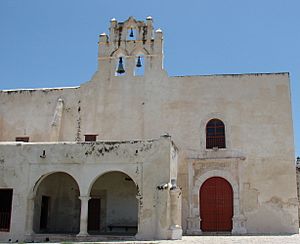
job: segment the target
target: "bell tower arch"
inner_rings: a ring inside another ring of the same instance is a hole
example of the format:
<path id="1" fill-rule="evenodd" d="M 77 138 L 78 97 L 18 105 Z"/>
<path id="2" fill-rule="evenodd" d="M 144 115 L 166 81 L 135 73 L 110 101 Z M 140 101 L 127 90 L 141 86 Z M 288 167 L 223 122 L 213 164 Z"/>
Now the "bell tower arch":
<path id="1" fill-rule="evenodd" d="M 164 73 L 163 64 L 163 32 L 159 29 L 154 32 L 153 24 L 153 20 L 150 16 L 144 21 L 137 21 L 134 17 L 130 17 L 124 22 L 118 22 L 115 18 L 110 21 L 109 35 L 104 33 L 100 35 L 98 46 L 98 71 L 97 73 L 103 77 L 120 76 L 135 76 L 137 68 L 144 70 L 142 75 L 147 76 L 151 73 L 157 75 L 160 73 Z"/>

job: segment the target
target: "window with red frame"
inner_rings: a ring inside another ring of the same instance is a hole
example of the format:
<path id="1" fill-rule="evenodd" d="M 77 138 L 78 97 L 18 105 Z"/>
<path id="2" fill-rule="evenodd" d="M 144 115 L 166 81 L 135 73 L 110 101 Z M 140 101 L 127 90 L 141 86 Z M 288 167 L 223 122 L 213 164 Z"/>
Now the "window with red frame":
<path id="1" fill-rule="evenodd" d="M 88 142 L 92 141 L 96 141 L 97 139 L 98 134 L 85 134 L 85 141 Z"/>
<path id="2" fill-rule="evenodd" d="M 221 120 L 217 119 L 212 119 L 207 123 L 206 128 L 206 147 L 207 149 L 220 148 L 224 148 L 226 147 L 225 136 L 225 128 L 224 124 Z"/>

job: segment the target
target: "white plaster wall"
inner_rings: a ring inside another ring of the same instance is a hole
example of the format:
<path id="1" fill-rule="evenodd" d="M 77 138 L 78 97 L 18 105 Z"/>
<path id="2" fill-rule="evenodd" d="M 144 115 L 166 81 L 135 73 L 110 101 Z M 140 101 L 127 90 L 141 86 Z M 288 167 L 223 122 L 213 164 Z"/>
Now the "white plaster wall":
<path id="1" fill-rule="evenodd" d="M 37 230 L 38 220 L 37 213 L 34 221 L 34 205 L 32 201 L 37 197 L 44 193 L 57 196 L 58 184 L 62 184 L 66 187 L 75 187 L 70 178 L 54 179 L 59 175 L 52 173 L 59 172 L 67 173 L 78 184 L 80 196 L 90 196 L 90 192 L 94 184 L 100 176 L 106 173 L 116 171 L 124 173 L 134 180 L 129 188 L 131 194 L 130 199 L 132 203 L 138 200 L 138 239 L 169 238 L 169 229 L 171 221 L 168 211 L 159 210 L 164 214 L 157 215 L 158 208 L 154 207 L 159 202 L 165 210 L 169 203 L 158 197 L 158 185 L 170 182 L 170 168 L 177 164 L 170 160 L 172 144 L 169 137 L 161 137 L 160 139 L 145 141 L 138 141 L 79 143 L 72 142 L 50 143 L 0 143 L 0 155 L 1 167 L 0 188 L 13 188 L 12 217 L 10 232 L 0 232 L 0 241 L 32 240 L 34 233 L 32 233 L 32 224 Z M 61 209 L 55 208 L 59 212 L 54 215 L 60 215 L 59 220 L 70 217 L 68 213 L 76 216 L 77 210 L 61 214 L 66 206 Z M 117 191 L 114 195 L 108 195 L 108 202 L 112 207 L 113 198 L 118 198 L 120 192 L 110 180 L 109 185 Z M 132 219 L 127 219 L 134 222 L 133 205 L 124 209 L 122 218 L 128 218 L 126 211 L 128 210 Z M 76 194 L 72 190 L 66 194 L 60 199 L 73 198 Z M 109 210 L 108 220 L 116 220 L 118 213 L 113 213 Z M 158 231 L 156 227 L 160 218 L 164 223 Z M 73 230 L 78 229 L 75 223 L 69 227 Z M 131 195 L 137 190 L 138 185 L 137 199 Z M 76 199 L 72 207 L 76 208 Z M 46 157 L 41 157 L 44 150 Z M 168 188 L 163 192 L 168 195 Z M 116 209 L 122 209 L 119 204 Z M 56 227 L 61 227 L 60 225 L 56 223 Z M 162 170 L 157 172 L 158 167 Z M 48 190 L 44 189 L 46 184 Z"/>
<path id="2" fill-rule="evenodd" d="M 230 163 L 225 167 L 219 156 L 224 154 L 236 169 L 230 171 L 238 182 L 240 193 L 240 208 L 246 219 L 246 230 L 251 233 L 293 233 L 298 232 L 296 180 L 294 165 L 294 152 L 289 80 L 288 73 L 260 74 L 191 76 L 168 77 L 162 67 L 163 55 L 163 37 L 161 31 L 156 31 L 154 36 L 134 42 L 125 41 L 124 36 L 118 41 L 117 22 L 112 20 L 110 42 L 107 35 L 101 35 L 99 43 L 99 68 L 90 81 L 77 88 L 69 89 L 55 89 L 24 91 L 0 91 L 0 141 L 10 141 L 21 135 L 29 135 L 32 141 L 49 141 L 51 124 L 57 101 L 60 97 L 64 102 L 59 140 L 66 141 L 83 140 L 84 134 L 92 133 L 99 134 L 98 140 L 125 140 L 137 138 L 144 139 L 155 138 L 167 132 L 171 135 L 179 150 L 178 182 L 183 190 L 183 220 L 184 229 L 191 208 L 190 195 L 193 187 L 191 183 L 209 170 L 231 168 Z M 214 152 L 205 150 L 205 125 L 208 120 L 216 117 L 222 119 L 226 128 L 226 149 Z M 133 77 L 134 59 L 139 52 L 145 53 L 145 75 L 141 77 Z M 115 77 L 115 65 L 119 55 L 126 56 L 126 72 L 124 76 Z M 189 180 L 188 165 L 193 157 L 200 159 L 195 163 L 195 167 L 202 168 L 194 178 Z M 156 168 L 147 168 L 151 174 L 157 174 L 162 184 L 168 177 Z M 136 22 L 133 18 L 129 18 L 122 27 L 126 28 L 136 24 L 142 26 L 142 22 Z M 213 167 L 208 163 L 203 170 L 204 158 L 215 158 Z M 150 187 L 153 182 L 143 178 L 142 183 Z M 236 164 L 235 155 L 242 155 L 244 159 Z M 152 20 L 148 19 L 147 26 L 152 33 Z M 147 218 L 145 225 L 153 228 L 154 223 L 150 223 Z M 175 174 L 168 165 L 168 173 Z M 81 171 L 88 171 L 87 165 Z M 69 157 L 63 162 L 72 161 Z M 151 205 L 152 201 L 143 203 Z"/>
<path id="3" fill-rule="evenodd" d="M 15 141 L 15 137 L 20 136 L 29 136 L 31 141 L 35 142 L 44 141 L 50 141 L 51 124 L 54 116 L 56 105 L 59 98 L 63 99 L 65 106 L 62 119 L 64 122 L 62 126 L 63 133 L 61 133 L 59 140 L 65 141 L 63 140 L 75 141 L 78 115 L 77 98 L 77 88 L 69 88 L 67 89 L 51 89 L 29 90 L 0 91 L 0 98 L 1 102 L 0 111 L 0 141 Z"/>
<path id="4" fill-rule="evenodd" d="M 239 174 L 239 182 L 242 192 L 244 192 L 244 185 L 250 184 L 250 188 L 258 191 L 257 205 L 253 208 L 247 208 L 244 212 L 247 219 L 247 232 L 260 232 L 275 233 L 279 231 L 286 232 L 297 232 L 297 226 L 294 220 L 297 215 L 295 177 L 293 162 L 293 134 L 291 116 L 289 85 L 289 79 L 287 73 L 277 74 L 231 75 L 217 76 L 173 77 L 169 78 L 159 75 L 157 79 L 147 76 L 139 80 L 135 77 L 114 77 L 109 80 L 94 80 L 86 85 L 85 90 L 90 86 L 95 93 L 99 89 L 103 95 L 99 97 L 97 108 L 103 108 L 99 112 L 94 114 L 93 120 L 85 121 L 86 125 L 94 120 L 95 129 L 102 137 L 115 139 L 135 137 L 142 138 L 152 138 L 167 131 L 173 138 L 182 154 L 186 151 L 192 151 L 205 156 L 205 124 L 211 118 L 216 117 L 220 118 L 225 122 L 227 137 L 227 150 L 240 151 L 247 159 L 240 164 Z M 187 168 L 184 157 L 180 157 L 180 181 L 184 190 L 184 201 L 186 197 Z M 278 219 L 275 223 L 271 218 L 263 217 L 264 206 L 273 209 Z M 250 195 L 245 191 L 243 202 L 247 202 Z M 262 217 L 268 224 L 262 224 Z M 83 112 L 83 118 L 89 116 Z M 104 94 L 110 94 L 106 98 Z M 282 212 L 283 218 L 278 212 Z"/>
<path id="5" fill-rule="evenodd" d="M 186 77 L 168 77 L 162 74 L 156 76 L 151 73 L 143 77 L 124 76 L 107 79 L 101 79 L 101 75 L 96 75 L 94 79 L 78 89 L 68 89 L 46 92 L 40 91 L 16 93 L 1 92 L 0 97 L 3 102 L 0 111 L 2 124 L 1 131 L 1 140 L 12 140 L 24 130 L 34 140 L 46 142 L 57 99 L 62 96 L 65 107 L 63 113 L 61 139 L 74 141 L 79 130 L 82 140 L 85 133 L 99 133 L 99 139 L 119 140 L 137 138 L 153 138 L 168 132 L 172 137 L 179 149 L 179 181 L 183 189 L 183 202 L 187 200 L 187 167 L 185 158 L 189 156 L 190 151 L 199 155 L 205 155 L 205 124 L 208 119 L 216 116 L 222 118 L 225 123 L 228 143 L 228 149 L 242 152 L 246 159 L 240 166 L 239 177 L 241 191 L 244 192 L 244 185 L 249 185 L 250 191 L 257 191 L 257 205 L 245 208 L 248 232 L 278 232 L 280 228 L 284 232 L 296 232 L 298 227 L 295 223 L 297 214 L 296 199 L 296 184 L 293 160 L 294 152 L 289 89 L 289 76 L 285 73 L 277 74 L 196 76 Z M 278 222 L 262 216 L 269 210 L 274 212 L 271 216 L 277 217 Z M 246 189 L 243 202 L 247 202 L 248 191 Z M 268 224 L 262 225 L 261 219 L 265 220 Z"/>

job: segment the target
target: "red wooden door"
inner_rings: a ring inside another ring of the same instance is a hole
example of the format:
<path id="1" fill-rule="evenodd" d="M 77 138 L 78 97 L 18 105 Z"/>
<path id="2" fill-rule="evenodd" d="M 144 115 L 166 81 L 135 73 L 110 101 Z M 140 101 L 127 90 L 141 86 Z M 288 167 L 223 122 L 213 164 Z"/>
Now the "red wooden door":
<path id="1" fill-rule="evenodd" d="M 233 191 L 231 186 L 229 182 L 224 179 L 220 177 L 212 177 L 205 181 L 201 187 L 199 196 L 201 224 L 201 231 L 232 231 L 233 204 Z"/>

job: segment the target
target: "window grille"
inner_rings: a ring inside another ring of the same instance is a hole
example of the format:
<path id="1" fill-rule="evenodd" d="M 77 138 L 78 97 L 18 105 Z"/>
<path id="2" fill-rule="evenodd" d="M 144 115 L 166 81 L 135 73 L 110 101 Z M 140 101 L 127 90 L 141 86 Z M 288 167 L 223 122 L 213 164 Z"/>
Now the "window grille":
<path id="1" fill-rule="evenodd" d="M 206 147 L 207 149 L 220 148 L 224 148 L 226 147 L 225 136 L 225 128 L 224 124 L 221 120 L 217 119 L 212 119 L 207 123 L 206 128 Z"/>

